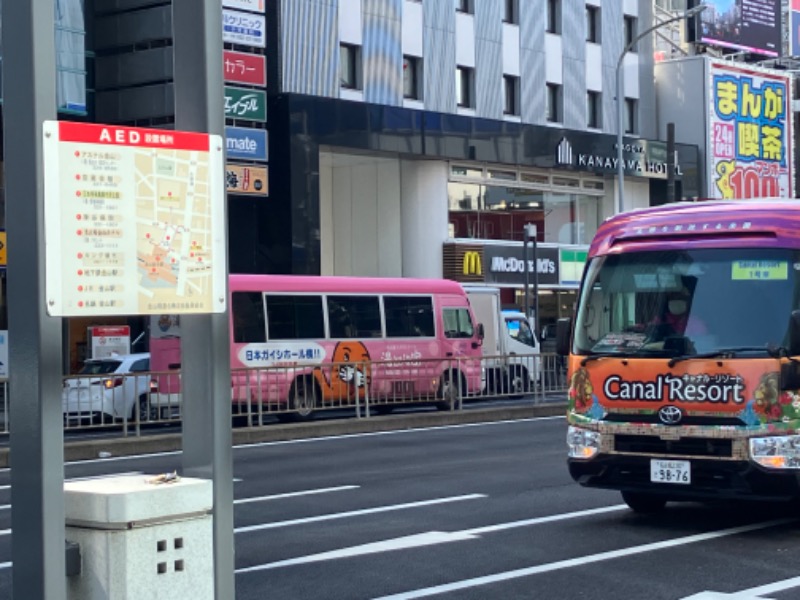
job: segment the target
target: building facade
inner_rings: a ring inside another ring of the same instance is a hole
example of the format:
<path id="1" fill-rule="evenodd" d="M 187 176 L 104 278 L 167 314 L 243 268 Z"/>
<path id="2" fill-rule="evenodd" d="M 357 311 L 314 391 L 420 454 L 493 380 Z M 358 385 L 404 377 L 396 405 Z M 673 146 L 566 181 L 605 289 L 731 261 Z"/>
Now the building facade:
<path id="1" fill-rule="evenodd" d="M 617 109 L 623 109 L 626 210 L 664 202 L 667 197 L 667 148 L 657 129 L 652 36 L 642 37 L 617 67 L 623 49 L 654 22 L 653 0 L 222 0 L 228 165 L 229 266 L 232 272 L 386 276 L 448 277 L 502 287 L 504 304 L 522 306 L 526 278 L 538 284 L 542 325 L 570 312 L 586 247 L 601 221 L 616 211 Z M 69 73 L 83 73 L 86 110 L 63 117 L 130 126 L 172 128 L 175 117 L 171 0 L 53 0 L 82 10 L 83 63 L 76 57 Z M 697 145 L 677 144 L 676 186 L 680 197 L 699 196 L 701 168 Z M 81 361 L 88 327 L 116 322 L 69 322 L 70 369 Z M 537 261 L 525 260 L 524 233 L 526 224 L 536 225 Z M 132 318 L 128 320 L 134 339 L 148 327 Z M 616 76 L 624 75 L 624 97 L 617 104 Z"/>

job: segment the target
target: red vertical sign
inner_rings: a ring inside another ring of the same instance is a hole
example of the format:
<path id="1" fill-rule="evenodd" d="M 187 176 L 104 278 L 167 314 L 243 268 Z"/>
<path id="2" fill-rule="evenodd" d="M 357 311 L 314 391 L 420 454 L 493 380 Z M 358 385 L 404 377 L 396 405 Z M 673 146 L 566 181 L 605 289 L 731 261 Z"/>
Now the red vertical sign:
<path id="1" fill-rule="evenodd" d="M 266 86 L 266 78 L 265 67 L 266 61 L 265 56 L 247 53 L 225 50 L 223 54 L 223 69 L 224 81 L 229 82 L 243 83 L 257 86 Z"/>

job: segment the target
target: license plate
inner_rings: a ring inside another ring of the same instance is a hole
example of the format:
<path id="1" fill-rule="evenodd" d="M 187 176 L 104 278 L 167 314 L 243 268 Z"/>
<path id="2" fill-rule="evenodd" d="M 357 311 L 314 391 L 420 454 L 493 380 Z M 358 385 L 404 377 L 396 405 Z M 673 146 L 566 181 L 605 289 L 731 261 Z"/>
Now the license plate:
<path id="1" fill-rule="evenodd" d="M 691 484 L 691 470 L 689 461 L 663 460 L 657 460 L 653 459 L 651 462 L 651 482 L 679 484 Z"/>

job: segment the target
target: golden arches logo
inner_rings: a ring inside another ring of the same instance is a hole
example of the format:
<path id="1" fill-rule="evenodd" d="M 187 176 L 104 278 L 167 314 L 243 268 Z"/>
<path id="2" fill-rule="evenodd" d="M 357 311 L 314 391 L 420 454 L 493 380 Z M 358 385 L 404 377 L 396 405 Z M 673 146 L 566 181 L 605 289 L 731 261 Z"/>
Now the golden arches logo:
<path id="1" fill-rule="evenodd" d="M 480 253 L 477 251 L 465 251 L 463 257 L 463 263 L 462 270 L 464 275 L 482 275 L 482 261 Z"/>

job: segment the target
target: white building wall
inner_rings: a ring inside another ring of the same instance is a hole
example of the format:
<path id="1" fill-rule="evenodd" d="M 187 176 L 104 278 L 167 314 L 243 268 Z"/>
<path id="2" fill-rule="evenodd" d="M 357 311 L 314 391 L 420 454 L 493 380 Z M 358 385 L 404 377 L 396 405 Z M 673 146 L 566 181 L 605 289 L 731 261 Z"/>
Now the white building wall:
<path id="1" fill-rule="evenodd" d="M 321 273 L 325 275 L 399 276 L 402 271 L 400 196 L 400 168 L 398 159 L 355 155 L 333 152 L 320 152 L 320 206 L 321 232 Z"/>
<path id="2" fill-rule="evenodd" d="M 443 243 L 447 240 L 448 225 L 447 184 L 448 180 L 448 164 L 442 161 L 424 161 L 402 160 L 400 167 L 402 185 L 401 202 L 401 226 L 403 238 L 402 251 L 402 276 L 409 277 L 436 278 L 442 277 L 443 254 Z"/>

